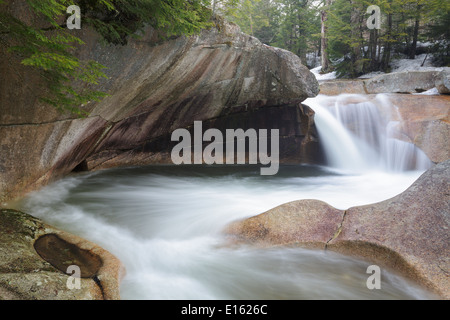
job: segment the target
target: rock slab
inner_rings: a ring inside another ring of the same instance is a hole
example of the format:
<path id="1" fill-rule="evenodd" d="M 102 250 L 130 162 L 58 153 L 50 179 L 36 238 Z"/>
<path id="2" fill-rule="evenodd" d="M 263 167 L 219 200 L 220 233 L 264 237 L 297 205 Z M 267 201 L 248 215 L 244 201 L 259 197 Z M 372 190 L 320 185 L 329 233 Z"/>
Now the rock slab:
<path id="1" fill-rule="evenodd" d="M 0 209 L 0 300 L 120 300 L 119 285 L 125 271 L 124 267 L 118 259 L 110 253 L 93 243 L 49 226 L 38 219 L 22 212 L 9 209 Z M 70 290 L 71 285 L 76 284 L 75 274 L 67 268 L 72 265 L 80 267 L 80 288 L 74 287 Z"/>
<path id="2" fill-rule="evenodd" d="M 382 202 L 364 206 L 354 207 L 344 211 L 337 210 L 319 201 L 308 200 L 298 201 L 280 206 L 260 215 L 241 221 L 237 221 L 227 226 L 224 232 L 234 242 L 265 246 L 294 245 L 310 247 L 317 247 L 363 258 L 383 266 L 391 268 L 416 281 L 445 299 L 450 299 L 450 189 L 449 185 L 450 171 L 450 160 L 434 166 L 426 172 L 406 191 L 395 197 Z"/>
<path id="3" fill-rule="evenodd" d="M 195 121 L 226 124 L 228 129 L 236 129 L 235 118 L 246 118 L 253 127 L 256 120 L 272 112 L 280 111 L 273 122 L 270 117 L 259 120 L 256 127 L 270 129 L 271 122 L 283 129 L 286 125 L 278 120 L 287 119 L 289 128 L 294 121 L 296 127 L 281 139 L 282 157 L 300 162 L 317 160 L 309 150 L 318 150 L 316 134 L 312 125 L 313 112 L 301 104 L 305 99 L 319 94 L 319 85 L 314 76 L 301 62 L 299 57 L 288 51 L 264 45 L 257 39 L 241 32 L 238 26 L 219 19 L 214 27 L 189 37 L 182 36 L 162 41 L 158 31 L 148 27 L 140 39 L 130 38 L 126 46 L 107 45 L 102 41 L 101 36 L 87 26 L 72 32 L 86 43 L 76 48 L 76 56 L 82 60 L 95 60 L 104 65 L 108 79 L 103 79 L 95 89 L 110 94 L 100 102 L 87 103 L 83 108 L 89 115 L 84 119 L 66 113 L 62 114 L 51 107 L 43 105 L 38 98 L 44 90 L 38 71 L 23 66 L 19 57 L 0 47 L 0 74 L 9 81 L 0 81 L 0 202 L 12 200 L 64 176 L 74 170 L 88 170 L 127 165 L 143 165 L 155 163 L 170 163 L 170 135 L 175 129 L 191 127 Z M 19 20 L 26 18 L 27 1 L 17 0 L 16 5 L 4 4 L 6 10 Z M 260 109 L 271 108 L 268 112 Z"/>
<path id="4" fill-rule="evenodd" d="M 396 72 L 378 75 L 368 79 L 342 80 L 337 80 L 321 81 L 320 86 L 320 93 L 327 95 L 337 95 L 345 93 L 350 94 L 367 94 L 390 93 L 405 93 L 409 94 L 416 93 L 420 93 L 431 89 L 436 88 L 440 94 L 450 94 L 450 68 L 445 67 L 434 70 L 418 71 L 408 71 Z"/>

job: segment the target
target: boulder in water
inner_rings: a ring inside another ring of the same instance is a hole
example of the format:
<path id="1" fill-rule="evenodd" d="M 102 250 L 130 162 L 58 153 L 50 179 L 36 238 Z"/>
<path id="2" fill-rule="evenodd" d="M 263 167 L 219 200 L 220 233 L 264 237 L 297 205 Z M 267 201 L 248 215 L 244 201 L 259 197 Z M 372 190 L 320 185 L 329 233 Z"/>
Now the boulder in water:
<path id="1" fill-rule="evenodd" d="M 260 215 L 230 224 L 224 231 L 235 242 L 268 246 L 273 245 L 294 245 L 310 247 L 311 242 L 316 247 L 320 247 L 346 254 L 363 258 L 382 266 L 391 268 L 416 281 L 446 299 L 450 299 L 450 281 L 448 275 L 450 268 L 450 233 L 450 191 L 448 182 L 450 177 L 450 160 L 435 166 L 426 172 L 407 190 L 394 198 L 378 203 L 364 206 L 354 207 L 344 211 L 340 211 L 320 202 L 308 200 L 285 204 Z"/>
<path id="2" fill-rule="evenodd" d="M 158 38 L 158 31 L 149 26 L 140 39 L 130 38 L 126 46 L 103 45 L 99 34 L 86 26 L 76 33 L 86 44 L 76 48 L 78 58 L 87 60 L 94 59 L 108 68 L 104 70 L 108 76 L 96 89 L 105 91 L 110 95 L 100 102 L 92 102 L 83 107 L 89 114 L 86 118 L 76 120 L 72 114 L 61 114 L 52 108 L 39 102 L 38 98 L 42 91 L 39 74 L 23 65 L 18 57 L 0 47 L 0 52 L 5 58 L 0 60 L 0 70 L 3 77 L 10 80 L 0 82 L 0 151 L 0 202 L 13 199 L 63 176 L 74 170 L 160 163 L 171 163 L 171 134 L 175 129 L 191 127 L 195 121 L 209 122 L 213 125 L 223 125 L 230 129 L 247 128 L 270 129 L 272 124 L 286 132 L 281 134 L 280 147 L 281 157 L 290 160 L 315 160 L 319 148 L 312 124 L 313 112 L 299 103 L 319 93 L 318 81 L 294 53 L 265 45 L 252 36 L 244 34 L 236 24 L 218 20 L 218 26 L 189 37 L 182 36 L 164 41 Z M 21 6 L 7 6 L 11 14 L 20 19 L 26 3 Z"/>
<path id="3" fill-rule="evenodd" d="M 334 208 L 323 202 L 315 200 L 302 200 L 288 203 L 275 208 L 263 214 L 230 224 L 226 228 L 225 233 L 229 235 L 233 235 L 232 239 L 237 242 L 242 242 L 254 245 L 265 246 L 296 244 L 312 248 L 324 248 L 324 246 L 332 237 L 334 233 L 339 227 L 342 221 L 343 215 L 342 211 Z"/>

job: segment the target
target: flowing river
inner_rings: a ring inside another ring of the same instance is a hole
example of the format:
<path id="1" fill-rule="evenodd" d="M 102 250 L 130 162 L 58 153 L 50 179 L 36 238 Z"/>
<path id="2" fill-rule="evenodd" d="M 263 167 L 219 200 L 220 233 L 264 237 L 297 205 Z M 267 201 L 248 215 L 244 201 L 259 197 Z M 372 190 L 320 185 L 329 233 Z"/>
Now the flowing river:
<path id="1" fill-rule="evenodd" d="M 276 176 L 261 176 L 256 166 L 156 166 L 125 168 L 91 172 L 70 176 L 29 195 L 19 203 L 19 209 L 38 217 L 50 224 L 95 242 L 117 256 L 125 265 L 127 272 L 121 286 L 122 299 L 428 299 L 434 296 L 389 270 L 382 269 L 381 290 L 368 290 L 366 282 L 370 274 L 366 273 L 369 263 L 327 251 L 287 248 L 258 249 L 244 246 L 227 246 L 221 231 L 229 222 L 259 214 L 287 202 L 302 199 L 318 199 L 340 209 L 382 201 L 398 194 L 407 189 L 426 169 L 429 164 L 416 149 L 411 152 L 418 159 L 414 168 L 408 169 L 397 163 L 390 171 L 388 162 L 376 161 L 382 165 L 358 166 L 356 171 L 334 165 L 327 167 L 304 165 L 282 166 Z M 324 103 L 318 98 L 308 100 L 312 108 L 317 112 L 318 126 L 323 126 L 322 122 L 331 123 L 320 129 L 344 130 L 325 111 L 319 110 Z M 410 148 L 404 148 L 402 143 L 401 152 L 411 154 Z M 397 162 L 406 157 L 395 157 Z M 387 152 L 387 157 L 392 157 L 392 152 Z M 339 136 L 331 134 L 331 139 Z"/>

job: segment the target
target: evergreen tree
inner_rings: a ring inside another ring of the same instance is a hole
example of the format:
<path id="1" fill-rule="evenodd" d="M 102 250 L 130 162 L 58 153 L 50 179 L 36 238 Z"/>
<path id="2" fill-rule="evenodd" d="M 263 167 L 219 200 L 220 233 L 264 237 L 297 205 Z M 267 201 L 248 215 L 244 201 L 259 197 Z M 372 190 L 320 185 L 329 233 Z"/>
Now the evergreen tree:
<path id="1" fill-rule="evenodd" d="M 104 67 L 95 61 L 81 61 L 72 54 L 74 47 L 84 43 L 66 28 L 65 24 L 60 22 L 66 19 L 66 9 L 69 5 L 76 4 L 82 9 L 82 23 L 93 26 L 108 42 L 119 45 L 126 44 L 128 37 L 143 29 L 146 24 L 162 30 L 167 36 L 194 33 L 211 25 L 210 20 L 211 12 L 205 8 L 210 5 L 210 1 L 202 0 L 83 0 L 76 1 L 62 0 L 25 0 L 26 4 L 34 15 L 40 26 L 30 25 L 11 14 L 8 8 L 9 4 L 4 1 L 0 0 L 0 41 L 2 49 L 22 55 L 22 64 L 39 70 L 48 93 L 40 100 L 60 109 L 69 110 L 78 114 L 82 113 L 80 106 L 89 101 L 98 100 L 105 96 L 105 93 L 86 88 L 98 84 L 100 79 L 106 77 L 103 71 Z"/>
<path id="2" fill-rule="evenodd" d="M 240 0 L 227 17 L 229 20 L 234 22 L 240 26 L 243 32 L 254 36 L 261 40 L 264 43 L 269 44 L 274 41 L 279 27 L 279 21 L 280 13 L 278 12 L 278 8 L 275 2 L 271 0 Z"/>
<path id="3" fill-rule="evenodd" d="M 281 9 L 280 27 L 276 39 L 272 44 L 296 53 L 301 59 L 303 64 L 307 65 L 307 55 L 318 51 L 320 37 L 321 23 L 320 13 L 316 7 L 312 5 L 313 1 L 309 0 L 279 0 L 278 3 Z"/>
<path id="4" fill-rule="evenodd" d="M 329 58 L 328 51 L 328 29 L 327 24 L 328 16 L 328 12 L 331 6 L 332 0 L 325 0 L 320 9 L 321 19 L 321 40 L 320 47 L 321 67 L 321 72 L 325 73 L 329 72 L 331 68 L 331 62 Z"/>
<path id="5" fill-rule="evenodd" d="M 433 60 L 436 65 L 446 66 L 450 66 L 450 2 L 445 0 L 431 0 L 427 3 L 428 7 L 428 23 L 425 30 L 425 35 L 428 41 L 430 41 L 434 43 L 430 50 L 433 52 Z"/>

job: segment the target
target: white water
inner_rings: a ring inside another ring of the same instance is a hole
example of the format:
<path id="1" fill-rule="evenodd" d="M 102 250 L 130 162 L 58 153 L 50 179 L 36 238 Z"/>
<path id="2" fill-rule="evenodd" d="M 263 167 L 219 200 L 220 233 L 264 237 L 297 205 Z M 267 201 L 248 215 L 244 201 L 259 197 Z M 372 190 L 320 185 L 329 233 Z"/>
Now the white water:
<path id="1" fill-rule="evenodd" d="M 261 213 L 286 202 L 302 199 L 319 199 L 341 209 L 381 201 L 401 193 L 419 177 L 423 170 L 403 172 L 388 172 L 377 167 L 362 172 L 348 170 L 342 175 L 339 171 L 313 166 L 282 166 L 277 176 L 259 176 L 259 168 L 241 167 L 189 167 L 155 166 L 147 167 L 109 170 L 66 178 L 31 195 L 22 201 L 19 208 L 49 223 L 97 243 L 114 254 L 125 264 L 127 274 L 122 283 L 121 294 L 123 299 L 422 299 L 433 298 L 427 292 L 386 270 L 382 270 L 382 290 L 369 290 L 366 286 L 368 263 L 328 252 L 307 250 L 298 248 L 278 248 L 262 250 L 245 247 L 227 247 L 220 231 L 229 222 Z M 329 136 L 342 138 L 352 157 L 363 166 L 365 161 L 358 148 L 349 146 L 355 139 L 325 113 L 318 112 L 319 128 L 321 115 L 325 115 L 324 123 L 335 129 Z M 338 168 L 356 169 L 356 165 Z"/>
<path id="2" fill-rule="evenodd" d="M 425 171 L 431 167 L 432 163 L 424 153 L 413 144 L 395 138 L 399 134 L 397 127 L 402 119 L 395 106 L 391 104 L 387 96 L 381 94 L 373 98 L 362 95 L 319 96 L 313 99 L 307 99 L 304 103 L 312 108 L 316 113 L 315 120 L 320 136 L 325 148 L 327 157 L 331 166 L 336 168 L 353 172 L 366 172 L 374 170 L 380 170 L 386 172 L 403 172 L 409 170 L 416 170 Z"/>

